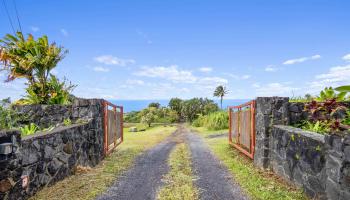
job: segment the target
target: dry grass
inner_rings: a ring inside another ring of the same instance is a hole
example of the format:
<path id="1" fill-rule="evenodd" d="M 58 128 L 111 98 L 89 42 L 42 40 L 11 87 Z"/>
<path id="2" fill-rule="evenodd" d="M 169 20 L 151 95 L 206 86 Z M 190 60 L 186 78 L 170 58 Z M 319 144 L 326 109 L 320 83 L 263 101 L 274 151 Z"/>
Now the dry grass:
<path id="1" fill-rule="evenodd" d="M 204 137 L 207 144 L 213 152 L 223 163 L 229 170 L 233 176 L 235 180 L 239 183 L 242 188 L 252 199 L 271 200 L 297 200 L 308 199 L 303 193 L 301 189 L 298 189 L 290 185 L 270 171 L 259 170 L 253 165 L 252 161 L 243 155 L 228 144 L 228 138 L 212 138 L 210 139 L 203 136 L 206 136 L 218 133 L 218 131 L 208 131 L 203 128 L 198 128 L 192 127 L 192 129 L 196 130 L 200 135 Z M 222 130 L 221 132 L 227 132 L 227 130 Z"/>
<path id="2" fill-rule="evenodd" d="M 116 179 L 121 173 L 131 167 L 134 161 L 135 157 L 145 150 L 152 147 L 167 137 L 177 128 L 175 127 L 167 127 L 160 126 L 156 127 L 152 127 L 144 132 L 130 133 L 125 127 L 124 143 L 117 147 L 117 150 L 110 155 L 97 166 L 93 168 L 81 168 L 77 170 L 80 172 L 63 180 L 50 187 L 46 187 L 30 199 L 37 200 L 44 200 L 48 199 L 57 200 L 65 199 L 74 200 L 78 199 L 80 200 L 93 199 L 107 189 Z"/>
<path id="3" fill-rule="evenodd" d="M 195 187 L 193 183 L 193 178 L 191 166 L 191 158 L 190 151 L 187 145 L 183 141 L 179 141 L 175 148 L 171 153 L 169 157 L 168 164 L 169 162 L 170 169 L 169 173 L 164 177 L 165 185 L 159 192 L 157 198 L 160 200 L 194 200 L 198 199 L 198 191 Z"/>

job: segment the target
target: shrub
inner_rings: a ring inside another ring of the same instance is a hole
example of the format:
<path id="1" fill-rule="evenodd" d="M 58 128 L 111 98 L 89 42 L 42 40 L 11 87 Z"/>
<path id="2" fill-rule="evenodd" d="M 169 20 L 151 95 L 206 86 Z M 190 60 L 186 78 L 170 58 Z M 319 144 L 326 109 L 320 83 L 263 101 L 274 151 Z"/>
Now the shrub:
<path id="1" fill-rule="evenodd" d="M 23 100 L 17 102 L 20 104 L 65 104 L 69 103 L 69 93 L 75 87 L 71 84 L 67 85 L 65 81 L 61 83 L 57 78 L 50 73 L 63 58 L 68 51 L 67 51 L 53 43 L 49 44 L 47 36 L 40 37 L 36 41 L 30 33 L 26 39 L 21 32 L 18 32 L 14 35 L 7 34 L 0 42 L 0 70 L 4 70 L 8 71 L 8 77 L 6 81 L 12 81 L 19 78 L 26 78 L 28 86 L 26 90 L 27 94 Z"/>
<path id="2" fill-rule="evenodd" d="M 229 118 L 227 113 L 222 111 L 219 112 L 211 113 L 207 115 L 203 116 L 204 115 L 199 115 L 197 119 L 191 124 L 196 127 L 201 127 L 199 126 L 205 127 L 210 130 L 218 130 L 227 129 L 228 127 L 228 122 Z"/>

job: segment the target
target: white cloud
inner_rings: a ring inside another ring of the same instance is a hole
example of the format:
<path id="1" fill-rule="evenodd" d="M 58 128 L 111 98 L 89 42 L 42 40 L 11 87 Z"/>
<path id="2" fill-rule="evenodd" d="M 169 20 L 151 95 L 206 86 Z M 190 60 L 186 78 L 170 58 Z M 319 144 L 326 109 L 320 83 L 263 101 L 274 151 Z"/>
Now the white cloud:
<path id="1" fill-rule="evenodd" d="M 112 65 L 125 66 L 130 64 L 134 64 L 135 62 L 134 60 L 130 59 L 123 59 L 115 57 L 111 55 L 103 55 L 101 56 L 96 57 L 93 59 L 97 62 L 108 65 Z"/>
<path id="2" fill-rule="evenodd" d="M 218 84 L 228 84 L 228 80 L 220 77 L 205 77 L 203 78 L 199 78 L 198 80 L 198 84 L 207 85 L 214 85 L 215 88 Z"/>
<path id="3" fill-rule="evenodd" d="M 201 67 L 200 69 L 199 67 L 199 71 L 207 73 L 212 71 L 213 69 L 210 67 Z"/>
<path id="4" fill-rule="evenodd" d="M 338 66 L 330 68 L 328 72 L 324 74 L 320 74 L 315 76 L 315 80 L 313 82 L 309 83 L 310 88 L 315 89 L 313 90 L 318 90 L 322 89 L 327 86 L 337 86 L 350 84 L 350 65 L 346 65 L 344 66 Z"/>
<path id="5" fill-rule="evenodd" d="M 62 28 L 60 31 L 63 36 L 67 37 L 69 34 L 67 30 Z"/>
<path id="6" fill-rule="evenodd" d="M 348 54 L 344 56 L 343 55 L 342 59 L 348 62 L 350 62 L 350 54 Z"/>
<path id="7" fill-rule="evenodd" d="M 30 29 L 34 32 L 38 32 L 40 30 L 39 27 L 33 26 L 31 26 Z"/>
<path id="8" fill-rule="evenodd" d="M 128 79 L 126 82 L 126 84 L 131 85 L 144 85 L 145 84 L 143 80 L 132 79 Z"/>
<path id="9" fill-rule="evenodd" d="M 93 68 L 94 71 L 99 72 L 109 72 L 110 70 L 111 69 L 107 68 L 101 66 L 97 66 Z"/>
<path id="10" fill-rule="evenodd" d="M 315 55 L 308 57 L 304 57 L 293 59 L 288 60 L 282 63 L 285 65 L 289 65 L 293 64 L 300 63 L 310 60 L 314 60 L 319 59 L 322 57 L 319 55 Z"/>
<path id="11" fill-rule="evenodd" d="M 265 70 L 265 71 L 270 72 L 274 72 L 280 69 L 272 65 L 270 65 L 266 67 Z"/>
<path id="12" fill-rule="evenodd" d="M 184 70 L 178 69 L 178 65 L 172 65 L 168 67 L 161 66 L 151 67 L 146 66 L 142 67 L 140 71 L 134 73 L 134 75 L 139 76 L 149 77 L 156 78 L 161 78 L 173 81 L 174 82 L 179 82 L 194 83 L 197 79 L 192 73 L 191 71 Z"/>
<path id="13" fill-rule="evenodd" d="M 236 80 L 245 80 L 250 78 L 252 76 L 247 74 L 245 75 L 239 75 L 228 73 L 224 73 L 227 75 Z"/>
<path id="14" fill-rule="evenodd" d="M 258 96 L 289 96 L 295 91 L 299 90 L 299 88 L 295 88 L 290 86 L 287 85 L 289 84 L 277 83 L 271 83 L 262 86 L 258 84 L 254 85 L 252 85 L 256 88 L 256 92 Z"/>

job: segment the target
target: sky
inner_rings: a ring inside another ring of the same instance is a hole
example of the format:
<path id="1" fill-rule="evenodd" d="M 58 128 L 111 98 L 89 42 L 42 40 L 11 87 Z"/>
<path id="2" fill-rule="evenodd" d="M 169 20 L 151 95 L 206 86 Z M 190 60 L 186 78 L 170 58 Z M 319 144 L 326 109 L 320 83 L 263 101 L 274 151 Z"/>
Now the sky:
<path id="1" fill-rule="evenodd" d="M 89 98 L 122 99 L 168 99 L 172 97 L 188 98 L 197 97 L 212 97 L 213 91 L 217 85 L 225 85 L 229 91 L 227 98 L 234 99 L 249 99 L 259 96 L 298 96 L 306 93 L 317 94 L 323 87 L 350 84 L 350 1 L 346 0 L 215 0 L 168 0 L 130 0 L 126 1 L 116 0 L 93 1 L 89 0 L 62 0 L 58 1 L 36 0 L 15 0 L 23 33 L 31 33 L 36 37 L 48 34 L 49 40 L 65 47 L 69 52 L 61 63 L 52 72 L 61 79 L 66 78 L 77 85 L 73 93 L 77 96 Z M 6 72 L 0 72 L 0 98 L 10 97 L 15 100 L 24 94 L 25 80 L 18 80 L 5 84 Z M 0 37 L 13 32 L 6 14 L 4 4 L 0 1 Z M 15 28 L 18 29 L 13 0 L 4 0 Z"/>

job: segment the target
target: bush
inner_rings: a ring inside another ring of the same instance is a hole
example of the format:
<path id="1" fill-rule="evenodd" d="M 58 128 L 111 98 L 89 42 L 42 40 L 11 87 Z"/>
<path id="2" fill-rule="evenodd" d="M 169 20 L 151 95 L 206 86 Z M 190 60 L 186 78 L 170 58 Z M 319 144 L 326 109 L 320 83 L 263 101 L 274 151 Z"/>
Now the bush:
<path id="1" fill-rule="evenodd" d="M 205 127 L 210 130 L 216 130 L 227 129 L 228 127 L 228 122 L 229 118 L 227 113 L 220 111 L 222 112 L 218 112 L 212 113 L 208 115 L 202 116 L 204 115 L 199 115 L 199 117 L 191 124 L 196 127 L 201 127 L 199 126 Z"/>

